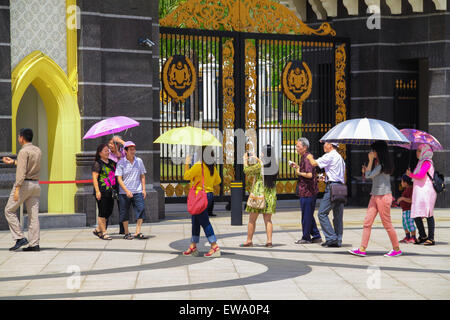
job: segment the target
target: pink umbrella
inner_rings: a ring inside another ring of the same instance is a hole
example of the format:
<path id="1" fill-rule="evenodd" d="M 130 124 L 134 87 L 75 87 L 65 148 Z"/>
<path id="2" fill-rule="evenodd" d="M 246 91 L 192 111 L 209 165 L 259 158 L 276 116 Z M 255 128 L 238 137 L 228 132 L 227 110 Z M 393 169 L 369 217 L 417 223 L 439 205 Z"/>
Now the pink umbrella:
<path id="1" fill-rule="evenodd" d="M 415 129 L 402 129 L 400 130 L 403 134 L 411 143 L 408 145 L 395 145 L 404 148 L 411 150 L 415 150 L 419 148 L 417 147 L 422 144 L 428 144 L 434 150 L 442 150 L 443 148 L 442 146 L 436 138 L 430 134 L 426 132 Z"/>
<path id="2" fill-rule="evenodd" d="M 115 117 L 107 118 L 93 125 L 85 135 L 82 139 L 91 139 L 99 137 L 117 133 L 133 127 L 139 126 L 139 122 L 127 117 L 123 116 L 117 116 Z"/>

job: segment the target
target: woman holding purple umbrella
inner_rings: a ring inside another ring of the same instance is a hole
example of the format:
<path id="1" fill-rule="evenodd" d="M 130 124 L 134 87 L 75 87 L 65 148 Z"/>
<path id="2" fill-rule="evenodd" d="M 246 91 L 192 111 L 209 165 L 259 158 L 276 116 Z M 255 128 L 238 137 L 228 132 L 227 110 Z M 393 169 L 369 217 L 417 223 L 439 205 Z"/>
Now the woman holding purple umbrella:
<path id="1" fill-rule="evenodd" d="M 94 189 L 94 195 L 96 199 L 98 207 L 98 227 L 92 232 L 101 239 L 105 240 L 109 240 L 113 239 L 107 234 L 106 228 L 107 220 L 111 215 L 113 210 L 114 204 L 113 191 L 116 187 L 115 171 L 116 167 L 116 163 L 109 158 L 110 152 L 109 147 L 105 144 L 100 144 L 97 149 L 95 157 L 95 161 L 92 167 L 92 177 Z"/>
<path id="2" fill-rule="evenodd" d="M 427 144 L 420 144 L 417 150 L 416 154 L 419 161 L 412 174 L 408 168 L 406 174 L 413 179 L 413 188 L 411 212 L 411 219 L 413 217 L 419 232 L 419 237 L 416 244 L 424 243 L 425 246 L 435 245 L 434 237 L 435 221 L 434 222 L 433 210 L 436 202 L 437 194 L 433 186 L 431 178 L 434 174 L 434 168 L 432 159 L 433 155 L 432 148 Z M 428 232 L 428 237 L 426 234 L 422 218 L 427 218 Z"/>

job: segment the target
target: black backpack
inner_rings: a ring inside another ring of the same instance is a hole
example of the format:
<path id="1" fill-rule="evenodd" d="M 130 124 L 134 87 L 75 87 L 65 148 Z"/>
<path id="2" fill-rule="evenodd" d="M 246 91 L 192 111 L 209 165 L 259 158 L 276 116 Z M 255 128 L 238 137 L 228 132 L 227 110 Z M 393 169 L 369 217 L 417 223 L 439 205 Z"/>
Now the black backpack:
<path id="1" fill-rule="evenodd" d="M 433 186 L 436 192 L 439 193 L 445 191 L 445 183 L 444 176 L 437 171 L 435 171 L 433 176 L 432 178 L 428 172 L 427 173 L 428 177 L 432 180 Z"/>

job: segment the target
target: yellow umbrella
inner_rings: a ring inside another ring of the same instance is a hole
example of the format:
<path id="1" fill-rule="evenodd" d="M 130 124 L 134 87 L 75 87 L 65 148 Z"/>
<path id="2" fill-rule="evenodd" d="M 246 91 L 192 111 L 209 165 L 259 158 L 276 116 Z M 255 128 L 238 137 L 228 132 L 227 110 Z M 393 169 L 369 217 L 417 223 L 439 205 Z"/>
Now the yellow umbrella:
<path id="1" fill-rule="evenodd" d="M 217 146 L 221 147 L 223 145 L 210 133 L 202 129 L 190 126 L 171 129 L 164 133 L 155 140 L 154 143 L 171 144 L 191 145 L 196 146 Z"/>

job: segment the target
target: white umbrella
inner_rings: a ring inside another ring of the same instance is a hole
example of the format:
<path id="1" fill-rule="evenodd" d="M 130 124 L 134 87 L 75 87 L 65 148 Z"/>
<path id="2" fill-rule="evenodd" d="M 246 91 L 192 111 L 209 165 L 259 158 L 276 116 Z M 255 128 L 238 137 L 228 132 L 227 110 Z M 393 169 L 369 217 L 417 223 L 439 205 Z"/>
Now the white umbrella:
<path id="1" fill-rule="evenodd" d="M 363 145 L 373 144 L 376 141 L 381 140 L 386 141 L 387 145 L 409 144 L 410 142 L 398 129 L 389 123 L 378 119 L 359 118 L 345 121 L 330 129 L 320 140 L 320 142 L 333 142 L 346 144 Z"/>

